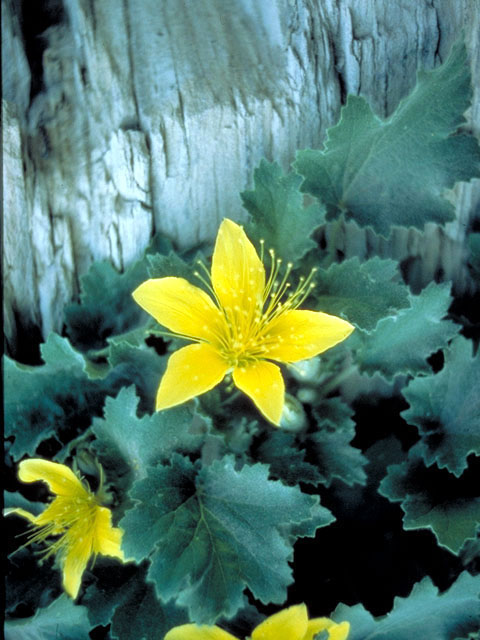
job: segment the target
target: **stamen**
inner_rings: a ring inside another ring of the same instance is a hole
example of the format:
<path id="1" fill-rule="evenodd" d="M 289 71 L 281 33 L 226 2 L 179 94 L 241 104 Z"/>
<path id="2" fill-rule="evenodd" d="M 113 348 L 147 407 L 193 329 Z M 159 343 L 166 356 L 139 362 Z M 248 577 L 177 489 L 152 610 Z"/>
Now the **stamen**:
<path id="1" fill-rule="evenodd" d="M 201 265 L 206 272 L 209 277 L 208 281 L 202 274 L 201 274 L 197 271 L 194 272 L 194 276 L 198 278 L 207 288 L 214 295 L 215 295 L 211 282 L 210 275 L 206 266 L 200 261 L 198 261 L 197 264 Z"/>
<path id="2" fill-rule="evenodd" d="M 153 334 L 164 337 L 175 338 L 185 339 L 200 343 L 205 342 L 205 341 L 197 337 L 191 336 L 187 334 L 182 334 L 160 330 L 155 329 Z"/>
<path id="3" fill-rule="evenodd" d="M 271 265 L 270 272 L 265 288 L 263 296 L 263 304 L 267 300 L 270 295 L 271 291 L 275 284 L 282 260 L 280 259 L 275 260 L 275 253 L 273 249 L 270 249 L 269 252 L 271 260 Z"/>
<path id="4" fill-rule="evenodd" d="M 287 281 L 292 269 L 293 265 L 291 262 L 287 263 L 287 268 L 283 277 L 279 285 L 276 281 L 274 289 L 275 289 L 275 297 L 271 301 L 265 312 L 268 316 L 275 306 L 278 306 L 280 309 L 281 304 L 280 300 L 284 295 L 287 289 L 290 285 Z M 277 260 L 278 267 L 280 268 L 281 260 Z"/>
<path id="5" fill-rule="evenodd" d="M 248 255 L 241 262 L 244 268 L 236 288 L 233 284 L 229 292 L 232 305 L 225 306 L 221 304 L 214 291 L 210 272 L 202 260 L 196 261 L 203 273 L 196 271 L 194 276 L 198 277 L 213 297 L 219 312 L 218 322 L 212 327 L 204 325 L 204 330 L 209 329 L 223 355 L 232 366 L 243 366 L 256 360 L 267 357 L 268 353 L 282 342 L 282 337 L 265 333 L 272 321 L 290 310 L 295 309 L 306 299 L 315 285 L 312 280 L 317 269 L 313 268 L 307 277 L 301 276 L 296 287 L 293 291 L 289 280 L 293 267 L 293 262 L 288 262 L 284 271 L 279 278 L 283 263 L 282 259 L 277 257 L 273 249 L 269 249 L 270 268 L 263 292 L 255 299 L 249 294 L 250 288 L 241 289 L 243 284 L 252 286 L 256 282 L 252 277 L 252 267 L 248 268 Z M 163 331 L 157 333 L 164 336 L 185 338 L 198 343 L 208 342 L 210 340 Z M 260 239 L 260 261 L 264 263 L 265 251 L 265 240 Z M 242 243 L 242 251 L 246 250 Z"/>
<path id="6" fill-rule="evenodd" d="M 313 267 L 306 279 L 302 277 L 299 281 L 299 284 L 296 291 L 294 292 L 290 301 L 291 308 L 297 308 L 308 296 L 311 292 L 315 285 L 312 281 L 313 277 L 317 270 L 318 269 Z"/>

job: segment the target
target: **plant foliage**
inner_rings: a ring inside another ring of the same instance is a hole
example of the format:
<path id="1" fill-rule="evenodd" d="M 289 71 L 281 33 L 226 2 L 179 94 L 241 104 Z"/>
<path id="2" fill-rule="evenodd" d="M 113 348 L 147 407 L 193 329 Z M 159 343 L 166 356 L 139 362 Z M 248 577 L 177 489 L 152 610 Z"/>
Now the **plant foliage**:
<path id="1" fill-rule="evenodd" d="M 230 617 L 243 605 L 242 592 L 246 585 L 262 602 L 283 602 L 287 586 L 292 579 L 288 561 L 292 556 L 290 537 L 292 527 L 313 522 L 312 536 L 316 527 L 328 525 L 334 519 L 327 510 L 319 506 L 318 499 L 302 494 L 299 490 L 268 479 L 268 467 L 258 464 L 236 470 L 232 459 L 226 458 L 207 467 L 196 464 L 175 454 L 170 464 L 150 468 L 146 478 L 135 483 L 130 493 L 136 504 L 120 522 L 126 533 L 124 545 L 127 554 L 139 561 L 151 556 L 151 566 L 148 573 L 160 598 L 165 601 L 174 598 L 179 605 L 187 606 L 191 616 L 197 623 L 213 623 L 221 614 Z"/>
<path id="2" fill-rule="evenodd" d="M 281 261 L 268 293 L 282 286 L 285 263 L 291 262 L 294 281 L 314 268 L 314 285 L 300 307 L 340 317 L 357 327 L 348 339 L 315 358 L 282 366 L 287 393 L 279 428 L 267 422 L 247 397 L 234 391 L 231 379 L 179 406 L 155 412 L 155 398 L 169 358 L 184 342 L 167 334 L 133 300 L 132 291 L 148 278 L 180 277 L 207 291 L 209 286 L 197 262 L 209 263 L 211 246 L 180 252 L 160 234 L 140 258 L 120 273 L 107 262 L 94 263 L 81 280 L 79 300 L 65 308 L 65 335 L 51 334 L 41 346 L 42 363 L 32 367 L 5 357 L 6 506 L 41 514 L 50 495 L 44 483 L 19 483 L 15 477 L 17 463 L 27 456 L 62 461 L 82 476 L 111 512 L 114 526 L 123 529 L 124 565 L 103 556 L 84 573 L 80 594 L 75 603 L 63 593 L 58 558 L 53 554 L 38 562 L 45 550 L 21 519 L 10 514 L 6 521 L 8 532 L 6 636 L 9 640 L 46 639 L 158 640 L 177 624 L 217 624 L 239 637 L 247 637 L 265 616 L 291 604 L 306 602 L 311 617 L 328 615 L 351 624 L 349 640 L 409 640 L 418 636 L 440 640 L 476 640 L 480 626 L 480 491 L 480 364 L 477 307 L 440 277 L 423 287 L 408 280 L 405 265 L 385 253 L 345 259 L 327 243 L 347 219 L 386 249 L 375 235 L 388 236 L 393 227 L 443 226 L 455 216 L 448 190 L 457 182 L 480 176 L 479 143 L 463 128 L 472 93 L 466 48 L 458 42 L 443 65 L 418 75 L 417 85 L 386 121 L 376 116 L 364 97 L 349 96 L 337 124 L 328 130 L 323 150 L 299 150 L 293 171 L 285 173 L 276 162 L 262 161 L 253 176 L 253 188 L 240 194 L 248 216 L 245 229 L 269 268 L 270 248 Z M 464 252 L 469 294 L 480 291 L 480 234 L 475 229 L 466 235 Z M 419 243 L 427 239 L 416 230 Z"/>
<path id="3" fill-rule="evenodd" d="M 461 635 L 476 631 L 480 626 L 479 580 L 464 572 L 447 591 L 441 594 L 428 577 L 416 584 L 407 598 L 396 598 L 393 609 L 387 616 L 376 619 L 359 604 L 351 608 L 341 604 L 336 610 L 332 618 L 340 620 L 348 620 L 351 625 L 350 640 L 407 640 L 422 635 L 439 640 L 448 640 L 467 636 Z"/>
<path id="4" fill-rule="evenodd" d="M 384 121 L 376 116 L 366 100 L 359 96 L 350 95 L 342 111 L 339 123 L 328 131 L 324 150 L 303 150 L 298 153 L 295 169 L 304 177 L 302 190 L 315 196 L 327 206 L 327 219 L 333 219 L 342 214 L 348 219 L 354 219 L 360 226 L 369 226 L 382 236 L 388 236 L 392 226 L 416 227 L 422 229 L 427 222 L 443 224 L 454 219 L 453 205 L 444 198 L 444 191 L 453 187 L 455 182 L 478 176 L 480 169 L 480 154 L 475 138 L 467 134 L 458 134 L 458 128 L 464 123 L 463 114 L 469 106 L 472 93 L 469 75 L 465 72 L 467 53 L 464 44 L 457 43 L 443 66 L 432 71 L 419 73 L 416 86 L 412 93 L 402 101 L 391 117 Z"/>

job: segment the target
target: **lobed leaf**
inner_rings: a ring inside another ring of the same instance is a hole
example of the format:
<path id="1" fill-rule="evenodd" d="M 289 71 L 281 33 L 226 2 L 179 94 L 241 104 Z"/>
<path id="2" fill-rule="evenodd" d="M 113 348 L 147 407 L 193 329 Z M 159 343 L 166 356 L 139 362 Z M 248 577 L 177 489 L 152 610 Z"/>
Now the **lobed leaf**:
<path id="1" fill-rule="evenodd" d="M 145 567 L 137 567 L 131 564 L 110 566 L 103 562 L 104 566 L 95 569 L 96 581 L 88 587 L 85 594 L 82 598 L 82 602 L 87 605 L 89 618 L 92 625 L 101 625 L 106 626 L 111 623 L 111 638 L 118 640 L 157 640 L 162 638 L 172 627 L 189 622 L 185 611 L 176 607 L 172 604 L 166 604 L 159 601 L 155 594 L 154 587 L 145 581 Z"/>
<path id="2" fill-rule="evenodd" d="M 63 425 L 67 413 L 66 403 L 75 395 L 74 402 L 80 410 L 87 411 L 90 398 L 87 398 L 95 385 L 88 380 L 85 370 L 86 363 L 82 355 L 75 351 L 67 340 L 55 334 L 50 334 L 46 343 L 41 346 L 42 357 L 45 364 L 38 367 L 20 365 L 6 356 L 4 360 L 5 382 L 5 437 L 14 436 L 15 440 L 10 450 L 12 457 L 17 460 L 26 454 L 33 455 L 40 442 L 56 434 Z"/>
<path id="3" fill-rule="evenodd" d="M 195 263 L 188 262 L 175 252 L 171 252 L 165 255 L 157 254 L 148 256 L 148 274 L 150 278 L 160 278 L 170 276 L 181 277 L 186 279 L 197 286 L 201 286 L 201 282 L 195 280 L 194 271 L 196 270 Z M 196 258 L 201 259 L 201 253 Z"/>
<path id="4" fill-rule="evenodd" d="M 480 580 L 464 571 L 448 590 L 440 594 L 428 576 L 416 584 L 407 598 L 396 597 L 392 611 L 385 616 L 375 619 L 362 605 L 348 606 L 340 604 L 331 617 L 338 622 L 345 620 L 350 622 L 350 632 L 348 640 L 409 640 L 422 637 L 438 640 L 451 640 L 478 630 L 480 623 Z"/>
<path id="5" fill-rule="evenodd" d="M 108 363 L 114 371 L 114 375 L 125 374 L 126 384 L 134 383 L 141 400 L 140 407 L 142 411 L 153 412 L 155 405 L 155 400 L 160 380 L 166 368 L 167 356 L 159 356 L 155 350 L 144 343 L 138 346 L 134 346 L 123 340 L 109 340 L 109 352 L 107 358 Z"/>
<path id="6" fill-rule="evenodd" d="M 309 450 L 315 461 L 320 474 L 320 482 L 328 487 L 332 482 L 334 478 L 340 479 L 349 486 L 356 484 L 365 485 L 367 478 L 364 468 L 368 461 L 361 451 L 350 444 L 355 436 L 355 424 L 352 419 L 354 411 L 338 397 L 325 399 L 314 408 L 313 412 L 317 425 L 317 430 L 310 434 L 308 441 L 310 445 Z"/>
<path id="7" fill-rule="evenodd" d="M 466 540 L 475 538 L 477 526 L 480 522 L 480 494 L 475 477 L 475 464 L 459 480 L 444 470 L 439 470 L 435 467 L 426 468 L 418 451 L 414 447 L 406 462 L 388 467 L 387 475 L 380 484 L 379 492 L 392 501 L 399 501 L 405 514 L 403 520 L 405 529 L 428 528 L 432 530 L 439 544 L 458 554 Z"/>
<path id="8" fill-rule="evenodd" d="M 5 621 L 5 640 L 52 640 L 52 638 L 68 638 L 68 640 L 84 640 L 89 637 L 91 626 L 89 622 L 86 607 L 76 605 L 67 595 L 63 594 L 46 608 L 39 608 L 33 617 Z"/>
<path id="9" fill-rule="evenodd" d="M 379 320 L 397 310 L 408 306 L 408 287 L 397 280 L 399 275 L 397 262 L 393 260 L 385 260 L 375 257 L 361 264 L 356 256 L 339 264 L 334 262 L 328 269 L 320 269 L 315 275 L 315 288 L 313 294 L 315 298 L 317 309 L 330 314 L 343 317 L 361 329 L 368 331 L 373 330 Z"/>
<path id="10" fill-rule="evenodd" d="M 270 470 L 274 477 L 282 480 L 288 484 L 293 485 L 303 482 L 308 484 L 317 485 L 321 479 L 320 473 L 316 466 L 305 460 L 306 450 L 298 446 L 295 436 L 287 432 L 280 430 L 271 430 L 268 434 L 265 440 L 261 443 L 256 452 L 256 456 L 259 461 L 269 464 Z"/>
<path id="11" fill-rule="evenodd" d="M 127 465 L 135 479 L 144 478 L 147 474 L 147 467 L 155 465 L 158 461 L 167 460 L 175 451 L 186 453 L 196 451 L 203 439 L 199 429 L 202 422 L 186 405 L 177 407 L 165 412 L 159 412 L 138 418 L 139 399 L 135 391 L 135 386 L 120 389 L 119 394 L 114 398 L 108 397 L 106 400 L 103 419 L 97 418 L 93 419 L 92 430 L 96 438 L 92 446 L 99 454 L 102 459 L 111 459 L 113 464 L 122 462 Z M 196 427 L 196 432 L 192 431 Z"/>
<path id="12" fill-rule="evenodd" d="M 442 348 L 457 334 L 460 327 L 451 321 L 444 319 L 451 302 L 450 283 L 437 284 L 432 282 L 418 295 L 410 295 L 410 307 L 399 311 L 396 315 L 381 319 L 371 334 L 356 332 L 352 335 L 351 344 L 354 349 L 356 340 L 358 346 L 356 356 L 357 362 L 361 369 L 372 376 L 378 371 L 388 378 L 404 373 L 415 375 L 420 372 L 427 372 L 431 370 L 427 360 L 430 355 Z"/>
<path id="13" fill-rule="evenodd" d="M 45 344 L 41 345 L 41 352 L 44 364 L 36 367 L 21 365 L 6 357 L 4 361 L 5 381 L 5 437 L 15 437 L 9 452 L 15 461 L 26 454 L 33 455 L 40 443 L 54 436 L 61 443 L 64 438 L 71 439 L 89 425 L 92 415 L 100 412 L 105 396 L 116 392 L 129 378 L 130 373 L 127 367 L 117 367 L 115 371 L 103 370 L 100 375 L 97 370 L 93 378 L 89 362 L 71 346 L 68 340 L 55 334 L 50 334 Z"/>
<path id="14" fill-rule="evenodd" d="M 259 463 L 236 470 L 232 459 L 225 458 L 205 467 L 174 454 L 170 466 L 161 465 L 148 469 L 148 477 L 135 483 L 129 495 L 138 502 L 135 507 L 127 512 L 119 525 L 125 530 L 124 548 L 127 555 L 139 561 L 151 556 L 149 579 L 154 582 L 158 596 L 165 601 L 174 598 L 179 606 L 187 606 L 191 619 L 198 623 L 211 624 L 220 617 L 232 617 L 243 604 L 243 588 L 248 587 L 255 597 L 264 602 L 283 602 L 286 597 L 286 587 L 293 580 L 288 562 L 292 555 L 292 530 L 296 527 L 302 528 L 302 535 L 311 535 L 312 530 L 330 523 L 333 519 L 329 511 L 321 507 L 317 497 L 304 495 L 298 487 L 292 488 L 268 479 L 268 467 Z"/>
<path id="15" fill-rule="evenodd" d="M 147 314 L 136 304 L 131 295 L 134 289 L 142 282 L 148 278 L 148 255 L 153 254 L 164 254 L 171 250 L 171 244 L 167 239 L 157 235 L 145 252 L 143 257 L 128 267 L 123 273 L 118 272 L 108 261 L 94 262 L 89 270 L 81 279 L 80 302 L 65 306 L 65 322 L 67 332 L 74 344 L 83 351 L 97 350 L 105 346 L 107 340 L 110 336 L 123 334 L 147 323 Z"/>
<path id="16" fill-rule="evenodd" d="M 21 547 L 12 552 L 8 557 L 5 568 L 5 611 L 9 614 L 15 612 L 19 606 L 32 610 L 38 607 L 43 607 L 52 600 L 53 596 L 61 592 L 61 577 L 58 571 L 52 570 L 52 561 L 47 561 L 39 565 L 38 555 L 34 552 L 40 550 L 39 546 L 29 548 Z M 14 531 L 24 538 L 26 524 L 24 519 L 14 530 L 13 520 L 16 516 L 10 515 L 4 523 L 4 530 L 8 534 Z M 21 506 L 34 513 L 38 511 L 35 507 L 40 503 L 33 503 L 35 508 L 31 510 L 31 504 L 27 505 L 21 502 L 16 503 L 12 501 L 11 507 Z M 44 510 L 45 504 L 41 504 L 40 512 Z"/>
<path id="17" fill-rule="evenodd" d="M 414 90 L 401 102 L 392 116 L 385 121 L 376 116 L 364 98 L 352 95 L 348 96 L 346 106 L 342 108 L 340 123 L 327 130 L 327 139 L 324 150 L 299 150 L 294 167 L 305 178 L 300 190 L 315 196 L 326 205 L 328 221 L 344 214 L 346 219 L 354 219 L 359 225 L 372 227 L 378 234 L 388 237 L 392 226 L 415 227 L 422 229 L 427 222 L 443 224 L 454 219 L 454 207 L 444 196 L 445 190 L 452 188 L 456 181 L 466 181 L 480 175 L 480 151 L 477 141 L 472 135 L 456 134 L 457 129 L 464 121 L 463 114 L 469 106 L 472 94 L 470 73 L 465 45 L 458 41 L 443 65 L 429 72 L 419 72 Z"/>
<path id="18" fill-rule="evenodd" d="M 462 336 L 458 336 L 445 351 L 445 363 L 443 369 L 437 374 L 414 378 L 402 393 L 411 407 L 400 414 L 408 423 L 417 426 L 421 439 L 417 446 L 427 465 L 437 464 L 438 468 L 446 468 L 452 473 L 459 477 L 467 467 L 467 458 L 471 453 L 480 454 L 480 357 L 472 355 L 473 344 Z"/>
<path id="19" fill-rule="evenodd" d="M 305 207 L 304 196 L 299 189 L 302 178 L 294 173 L 283 175 L 280 165 L 262 160 L 259 167 L 254 172 L 254 190 L 241 193 L 243 204 L 250 214 L 252 220 L 246 226 L 247 235 L 258 243 L 264 239 L 266 251 L 273 247 L 276 256 L 287 262 L 295 264 L 311 249 L 317 245 L 311 238 L 311 234 L 324 222 L 324 207 L 316 204 Z"/>

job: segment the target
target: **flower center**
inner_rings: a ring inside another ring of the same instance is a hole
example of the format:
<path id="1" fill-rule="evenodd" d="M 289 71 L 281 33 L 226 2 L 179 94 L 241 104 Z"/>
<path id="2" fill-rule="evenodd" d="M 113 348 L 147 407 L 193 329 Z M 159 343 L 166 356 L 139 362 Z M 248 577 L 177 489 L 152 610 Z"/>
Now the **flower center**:
<path id="1" fill-rule="evenodd" d="M 196 273 L 209 288 L 216 301 L 222 316 L 222 320 L 215 334 L 219 351 L 231 367 L 245 367 L 256 361 L 269 358 L 269 353 L 281 344 L 283 336 L 275 332 L 275 320 L 302 304 L 315 285 L 312 281 L 316 268 L 312 269 L 308 277 L 300 277 L 297 288 L 293 291 L 288 280 L 293 267 L 293 263 L 287 263 L 284 274 L 280 276 L 282 260 L 275 257 L 274 251 L 270 248 L 269 253 L 271 262 L 270 271 L 263 293 L 256 293 L 256 299 L 250 296 L 245 297 L 243 290 L 238 291 L 240 299 L 244 301 L 243 305 L 223 306 L 218 299 L 212 285 Z M 261 240 L 261 261 L 264 256 L 264 244 Z M 205 266 L 200 263 L 206 273 L 210 275 Z"/>
<path id="2" fill-rule="evenodd" d="M 40 523 L 33 525 L 34 531 L 29 535 L 27 544 L 34 542 L 42 542 L 51 536 L 60 536 L 49 544 L 42 557 L 46 558 L 53 554 L 66 549 L 74 541 L 80 542 L 93 532 L 98 505 L 94 495 L 88 493 L 83 497 L 75 497 L 57 496 L 42 515 Z"/>

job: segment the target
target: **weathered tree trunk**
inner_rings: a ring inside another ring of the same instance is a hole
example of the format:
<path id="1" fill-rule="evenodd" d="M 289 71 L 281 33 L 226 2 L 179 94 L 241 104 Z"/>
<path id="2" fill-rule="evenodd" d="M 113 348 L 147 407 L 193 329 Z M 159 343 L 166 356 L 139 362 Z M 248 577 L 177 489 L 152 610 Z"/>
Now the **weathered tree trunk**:
<path id="1" fill-rule="evenodd" d="M 161 230 L 183 247 L 213 237 L 222 217 L 243 218 L 239 192 L 251 185 L 253 170 L 262 157 L 279 162 L 287 169 L 297 149 L 320 146 L 327 127 L 335 122 L 346 93 L 361 93 L 369 99 L 380 116 L 388 115 L 414 84 L 417 67 L 432 68 L 445 59 L 453 42 L 463 34 L 470 49 L 475 91 L 471 120 L 478 133 L 480 118 L 480 21 L 478 0 L 123 0 L 52 0 L 48 1 L 4 0 L 3 69 L 5 333 L 13 352 L 18 330 L 37 325 L 43 334 L 61 329 L 63 307 L 78 291 L 78 280 L 93 260 L 107 258 L 120 269 L 139 256 L 154 231 Z M 426 229 L 427 242 L 418 232 L 395 232 L 389 241 L 378 241 L 350 223 L 330 240 L 348 255 L 368 256 L 372 250 L 409 261 L 417 282 L 427 282 L 441 270 L 463 292 L 469 285 L 465 261 L 464 236 L 480 198 L 479 181 L 455 188 L 457 220 L 444 230 Z"/>

